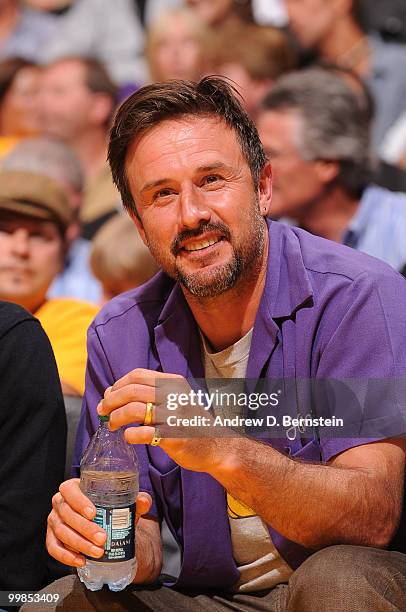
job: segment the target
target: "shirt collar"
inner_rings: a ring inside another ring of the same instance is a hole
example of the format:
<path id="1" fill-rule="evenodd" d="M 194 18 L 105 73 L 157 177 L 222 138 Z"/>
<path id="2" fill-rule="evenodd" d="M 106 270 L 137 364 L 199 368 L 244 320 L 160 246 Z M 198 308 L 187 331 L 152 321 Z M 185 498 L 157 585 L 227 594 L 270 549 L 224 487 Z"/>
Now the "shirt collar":
<path id="1" fill-rule="evenodd" d="M 289 317 L 295 313 L 297 309 L 311 298 L 313 294 L 312 288 L 303 259 L 300 242 L 300 234 L 304 231 L 297 228 L 291 228 L 284 224 L 268 220 L 269 234 L 270 238 L 267 275 L 264 293 L 260 305 L 267 308 L 272 319 Z"/>
<path id="2" fill-rule="evenodd" d="M 369 187 L 364 190 L 357 209 L 342 236 L 341 243 L 352 248 L 356 248 L 359 240 L 363 233 L 365 232 L 370 221 L 371 210 L 376 204 L 376 194 L 373 188 Z"/>

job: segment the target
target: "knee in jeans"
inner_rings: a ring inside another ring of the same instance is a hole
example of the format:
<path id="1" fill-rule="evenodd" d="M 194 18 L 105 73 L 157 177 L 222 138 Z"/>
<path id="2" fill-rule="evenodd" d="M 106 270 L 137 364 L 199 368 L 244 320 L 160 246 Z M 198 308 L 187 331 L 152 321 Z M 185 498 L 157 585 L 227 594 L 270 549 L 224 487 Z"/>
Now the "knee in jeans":
<path id="1" fill-rule="evenodd" d="M 388 608 L 387 603 L 392 600 L 404 602 L 404 579 L 406 567 L 406 557 L 401 554 L 373 548 L 345 545 L 336 545 L 319 551 L 306 560 L 292 576 L 289 582 L 289 610 L 336 610 L 349 609 L 353 610 L 376 609 L 384 610 L 393 609 L 404 609 L 401 604 L 398 608 Z"/>
<path id="2" fill-rule="evenodd" d="M 349 579 L 353 580 L 355 575 L 353 546 L 338 545 L 326 548 L 315 553 L 301 565 L 292 578 L 296 587 L 304 587 L 310 590 L 315 589 L 319 592 L 325 583 L 328 589 L 332 588 L 332 583 L 335 583 L 335 589 L 345 585 Z"/>
<path id="3" fill-rule="evenodd" d="M 336 599 L 340 592 L 345 593 L 351 592 L 355 595 L 359 590 L 363 590 L 373 577 L 377 578 L 372 581 L 377 587 L 382 580 L 384 574 L 381 561 L 385 560 L 385 551 L 363 547 L 344 545 L 336 545 L 324 549 L 317 552 L 304 562 L 300 568 L 292 576 L 290 585 L 296 591 L 303 591 L 317 593 L 328 599 L 330 595 Z"/>
<path id="4" fill-rule="evenodd" d="M 373 586 L 378 591 L 384 591 L 393 574 L 393 560 L 390 556 L 398 553 L 388 553 L 388 551 L 360 546 L 337 545 L 328 547 L 317 552 L 304 562 L 291 578 L 292 585 L 296 589 L 314 590 L 319 593 L 324 591 L 327 597 L 331 590 L 336 594 L 342 591 L 347 593 L 349 589 L 355 594 L 360 589 L 364 590 L 368 585 Z"/>

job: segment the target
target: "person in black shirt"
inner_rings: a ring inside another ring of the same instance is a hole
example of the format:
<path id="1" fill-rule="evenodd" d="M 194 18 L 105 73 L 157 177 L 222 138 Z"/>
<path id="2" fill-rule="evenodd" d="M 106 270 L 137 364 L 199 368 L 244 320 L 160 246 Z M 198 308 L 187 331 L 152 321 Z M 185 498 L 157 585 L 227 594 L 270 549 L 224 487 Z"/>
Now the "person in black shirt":
<path id="1" fill-rule="evenodd" d="M 45 548 L 46 518 L 51 506 L 51 500 L 64 476 L 66 433 L 66 421 L 62 393 L 54 357 L 49 341 L 38 320 L 21 307 L 12 303 L 0 302 L 0 560 L 0 590 L 39 590 L 52 580 L 48 566 L 49 558 Z"/>

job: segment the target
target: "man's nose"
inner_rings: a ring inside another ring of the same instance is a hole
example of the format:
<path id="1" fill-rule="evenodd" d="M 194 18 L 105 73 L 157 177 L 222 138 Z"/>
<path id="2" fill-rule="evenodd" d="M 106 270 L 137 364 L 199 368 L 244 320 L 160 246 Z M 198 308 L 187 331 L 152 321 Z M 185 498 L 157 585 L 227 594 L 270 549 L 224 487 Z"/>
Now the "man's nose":
<path id="1" fill-rule="evenodd" d="M 22 257 L 27 256 L 29 252 L 29 235 L 27 231 L 23 228 L 18 228 L 20 229 L 15 230 L 11 236 L 12 246 L 12 251 L 16 254 Z"/>
<path id="2" fill-rule="evenodd" d="M 198 227 L 202 221 L 209 221 L 211 216 L 211 211 L 204 196 L 196 185 L 187 185 L 182 187 L 180 194 L 180 224 L 185 228 L 191 228 Z"/>

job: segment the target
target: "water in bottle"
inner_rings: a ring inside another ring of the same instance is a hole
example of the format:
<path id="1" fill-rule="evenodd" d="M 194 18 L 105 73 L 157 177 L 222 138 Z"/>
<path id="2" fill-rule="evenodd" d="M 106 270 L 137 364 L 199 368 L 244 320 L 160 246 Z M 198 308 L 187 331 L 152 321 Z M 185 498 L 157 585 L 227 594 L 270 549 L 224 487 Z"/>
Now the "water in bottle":
<path id="1" fill-rule="evenodd" d="M 95 522 L 108 532 L 104 555 L 98 559 L 87 557 L 85 567 L 77 569 L 80 580 L 91 590 L 99 590 L 106 583 L 112 591 L 120 591 L 133 581 L 136 570 L 135 545 L 135 502 L 138 491 L 138 463 L 134 448 L 125 442 L 122 428 L 113 432 L 108 429 L 108 417 L 100 417 L 100 425 L 89 444 L 82 459 L 80 485 L 82 491 L 96 506 Z"/>

